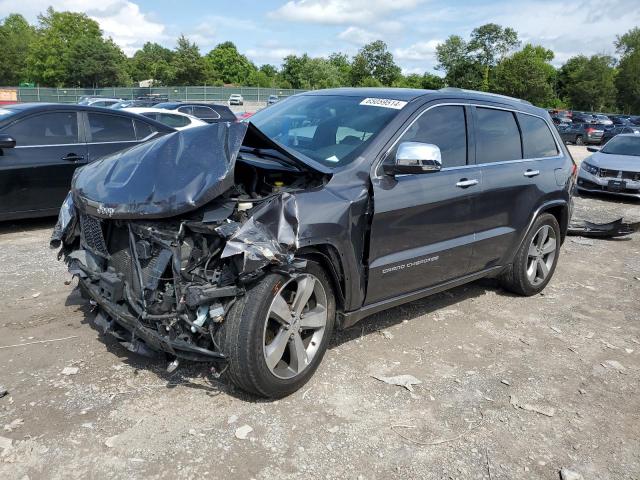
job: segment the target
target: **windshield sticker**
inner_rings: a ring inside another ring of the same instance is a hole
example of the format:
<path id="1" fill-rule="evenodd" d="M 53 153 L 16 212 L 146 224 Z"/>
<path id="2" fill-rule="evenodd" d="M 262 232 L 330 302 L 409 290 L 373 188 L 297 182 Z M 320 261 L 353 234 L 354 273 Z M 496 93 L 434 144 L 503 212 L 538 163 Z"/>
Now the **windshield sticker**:
<path id="1" fill-rule="evenodd" d="M 339 162 L 339 159 L 334 155 L 331 156 L 325 159 L 326 161 L 333 162 Z"/>
<path id="2" fill-rule="evenodd" d="M 408 103 L 405 101 L 395 100 L 391 99 L 375 98 L 366 98 L 360 102 L 360 105 L 364 105 L 380 107 L 395 109 L 401 109 Z"/>
<path id="3" fill-rule="evenodd" d="M 13 113 L 12 111 L 4 109 L 0 109 L 0 115 L 7 115 Z"/>

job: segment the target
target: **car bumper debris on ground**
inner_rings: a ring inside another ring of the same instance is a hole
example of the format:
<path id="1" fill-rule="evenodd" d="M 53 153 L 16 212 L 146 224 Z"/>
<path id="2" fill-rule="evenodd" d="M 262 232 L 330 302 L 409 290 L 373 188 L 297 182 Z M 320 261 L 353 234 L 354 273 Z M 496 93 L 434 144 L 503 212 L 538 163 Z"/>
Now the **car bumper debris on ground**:
<path id="1" fill-rule="evenodd" d="M 337 332 L 317 373 L 303 389 L 280 401 L 260 401 L 219 380 L 208 364 L 185 361 L 180 369 L 167 373 L 166 362 L 130 353 L 115 339 L 85 325 L 95 317 L 63 264 L 44 248 L 55 222 L 47 219 L 0 225 L 0 382 L 7 394 L 0 396 L 0 478 L 283 478 L 467 478 L 552 479 L 562 478 L 635 479 L 640 471 L 640 310 L 640 238 L 637 232 L 615 240 L 592 238 L 588 244 L 565 242 L 555 277 L 542 294 L 529 298 L 514 297 L 497 288 L 491 280 L 474 283 L 374 315 L 351 329 Z M 640 221 L 640 214 L 636 200 L 597 196 L 576 197 L 572 223 L 586 227 L 585 220 L 602 225 L 620 218 L 630 224 Z M 575 158 L 585 149 L 571 146 Z"/>

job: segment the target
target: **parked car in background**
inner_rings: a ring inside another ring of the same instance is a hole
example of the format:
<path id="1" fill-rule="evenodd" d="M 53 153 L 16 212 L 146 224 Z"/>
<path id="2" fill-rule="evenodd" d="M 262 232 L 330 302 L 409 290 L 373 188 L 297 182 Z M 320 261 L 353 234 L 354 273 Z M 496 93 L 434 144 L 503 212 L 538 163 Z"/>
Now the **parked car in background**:
<path id="1" fill-rule="evenodd" d="M 237 119 L 237 121 L 242 121 L 247 119 L 251 117 L 255 112 L 239 112 L 235 114 Z"/>
<path id="2" fill-rule="evenodd" d="M 605 126 L 601 124 L 587 123 L 575 123 L 575 119 L 573 124 L 569 124 L 563 128 L 558 129 L 562 139 L 565 143 L 572 143 L 576 145 L 593 144 L 600 144 L 605 131 Z"/>
<path id="3" fill-rule="evenodd" d="M 78 104 L 78 105 L 82 105 L 98 107 L 110 107 L 117 103 L 118 103 L 124 100 L 120 99 L 110 98 L 98 97 L 82 97 Z"/>
<path id="4" fill-rule="evenodd" d="M 631 124 L 630 117 L 631 116 L 621 115 L 610 115 L 609 117 L 612 121 L 614 125 L 627 125 Z"/>
<path id="5" fill-rule="evenodd" d="M 595 114 L 593 115 L 596 119 L 597 123 L 607 126 L 609 126 L 613 125 L 613 121 L 607 116 L 603 114 Z"/>
<path id="6" fill-rule="evenodd" d="M 611 128 L 605 130 L 603 137 L 600 144 L 606 144 L 609 140 L 617 135 L 622 134 L 628 133 L 635 134 L 640 134 L 640 126 L 630 125 L 618 125 Z"/>
<path id="7" fill-rule="evenodd" d="M 0 220 L 55 215 L 59 209 L 60 204 L 69 190 L 72 176 L 75 169 L 101 157 L 166 134 L 175 130 L 157 122 L 126 112 L 81 105 L 69 104 L 26 103 L 2 107 L 0 113 Z"/>
<path id="8" fill-rule="evenodd" d="M 279 100 L 279 99 L 278 95 L 269 95 L 267 102 L 267 105 L 271 105 L 278 102 Z"/>
<path id="9" fill-rule="evenodd" d="M 154 105 L 154 108 L 169 110 L 173 110 L 193 116 L 208 123 L 227 122 L 233 122 L 237 120 L 235 116 L 228 106 L 209 103 L 193 102 L 164 102 Z"/>
<path id="10" fill-rule="evenodd" d="M 378 88 L 307 91 L 256 113 L 250 122 L 210 125 L 173 134 L 86 167 L 75 177 L 72 192 L 63 206 L 51 243 L 60 248 L 71 271 L 78 273 L 80 289 L 94 301 L 95 323 L 135 351 L 154 350 L 169 353 L 174 370 L 182 359 L 211 362 L 241 389 L 265 397 L 283 397 L 301 388 L 314 374 L 332 340 L 333 328 L 347 328 L 368 315 L 488 276 L 498 276 L 504 288 L 526 297 L 540 293 L 552 278 L 567 231 L 576 166 L 551 123 L 548 112 L 516 99 L 455 89 L 429 90 Z M 117 204 L 117 211 L 104 210 Z"/>
<path id="11" fill-rule="evenodd" d="M 572 117 L 572 122 L 575 123 L 597 123 L 597 120 L 595 116 L 591 114 L 583 112 L 578 112 L 574 111 Z"/>
<path id="12" fill-rule="evenodd" d="M 115 104 L 110 107 L 116 109 L 138 107 L 152 107 L 160 103 L 167 102 L 169 97 L 163 96 L 142 96 L 135 99 L 127 100 L 122 101 Z"/>
<path id="13" fill-rule="evenodd" d="M 231 94 L 228 100 L 229 105 L 243 105 L 244 101 L 244 100 L 241 94 Z"/>
<path id="14" fill-rule="evenodd" d="M 553 115 L 551 118 L 554 125 L 566 125 L 572 123 L 572 119 L 570 117 L 566 116 L 562 116 Z"/>
<path id="15" fill-rule="evenodd" d="M 584 191 L 594 193 L 607 193 L 640 198 L 640 134 L 625 134 L 617 135 L 606 143 L 602 149 L 588 148 L 594 153 L 583 161 L 579 173 L 577 187 L 579 191 Z"/>
<path id="16" fill-rule="evenodd" d="M 169 111 L 164 109 L 149 107 L 134 107 L 122 109 L 122 110 L 141 115 L 148 118 L 155 120 L 177 130 L 181 130 L 206 125 L 206 122 L 195 117 L 178 111 Z"/>

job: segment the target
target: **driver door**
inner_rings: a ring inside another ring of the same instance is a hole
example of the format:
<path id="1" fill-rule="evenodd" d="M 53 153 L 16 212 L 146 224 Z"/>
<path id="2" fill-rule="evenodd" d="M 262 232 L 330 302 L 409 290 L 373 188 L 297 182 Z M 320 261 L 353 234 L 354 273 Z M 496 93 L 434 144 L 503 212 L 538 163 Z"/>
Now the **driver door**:
<path id="1" fill-rule="evenodd" d="M 383 162 L 394 162 L 397 146 L 403 142 L 421 142 L 438 146 L 442 156 L 442 170 L 433 172 L 390 176 L 382 173 L 373 178 L 374 211 L 370 238 L 369 277 L 365 304 L 373 303 L 441 284 L 468 274 L 475 235 L 474 202 L 482 190 L 481 170 L 474 165 L 474 151 L 470 135 L 471 116 L 469 108 L 462 105 L 436 105 L 425 108 L 396 141 Z"/>

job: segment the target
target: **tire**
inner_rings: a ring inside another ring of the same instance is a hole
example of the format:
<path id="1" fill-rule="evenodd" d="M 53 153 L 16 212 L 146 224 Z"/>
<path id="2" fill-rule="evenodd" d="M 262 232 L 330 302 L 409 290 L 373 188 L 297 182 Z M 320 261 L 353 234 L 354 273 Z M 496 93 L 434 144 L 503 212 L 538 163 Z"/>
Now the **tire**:
<path id="1" fill-rule="evenodd" d="M 556 219 L 552 214 L 542 213 L 534 222 L 517 252 L 513 262 L 503 273 L 500 278 L 500 283 L 504 289 L 523 296 L 530 296 L 540 293 L 550 281 L 554 273 L 558 261 L 560 245 L 560 229 Z M 548 238 L 553 238 L 554 244 L 553 251 L 545 254 L 549 249 Z M 544 230 L 547 234 L 547 240 L 543 241 L 541 234 Z"/>
<path id="2" fill-rule="evenodd" d="M 269 398 L 279 398 L 290 394 L 301 388 L 312 376 L 322 360 L 333 330 L 336 312 L 335 299 L 329 278 L 323 269 L 316 262 L 308 261 L 307 268 L 296 277 L 287 277 L 281 274 L 269 273 L 249 289 L 244 296 L 238 298 L 230 310 L 219 332 L 220 346 L 228 361 L 227 375 L 233 384 L 250 393 Z M 301 309 L 303 315 L 297 316 L 291 314 L 296 308 L 294 303 L 305 290 L 313 289 Z M 321 322 L 323 309 L 327 312 L 324 327 L 306 329 L 306 322 Z M 287 314 L 291 315 L 288 323 L 280 320 Z"/>
<path id="3" fill-rule="evenodd" d="M 579 145 L 580 146 L 584 145 L 584 141 L 582 136 L 580 135 L 576 136 L 575 145 Z"/>

